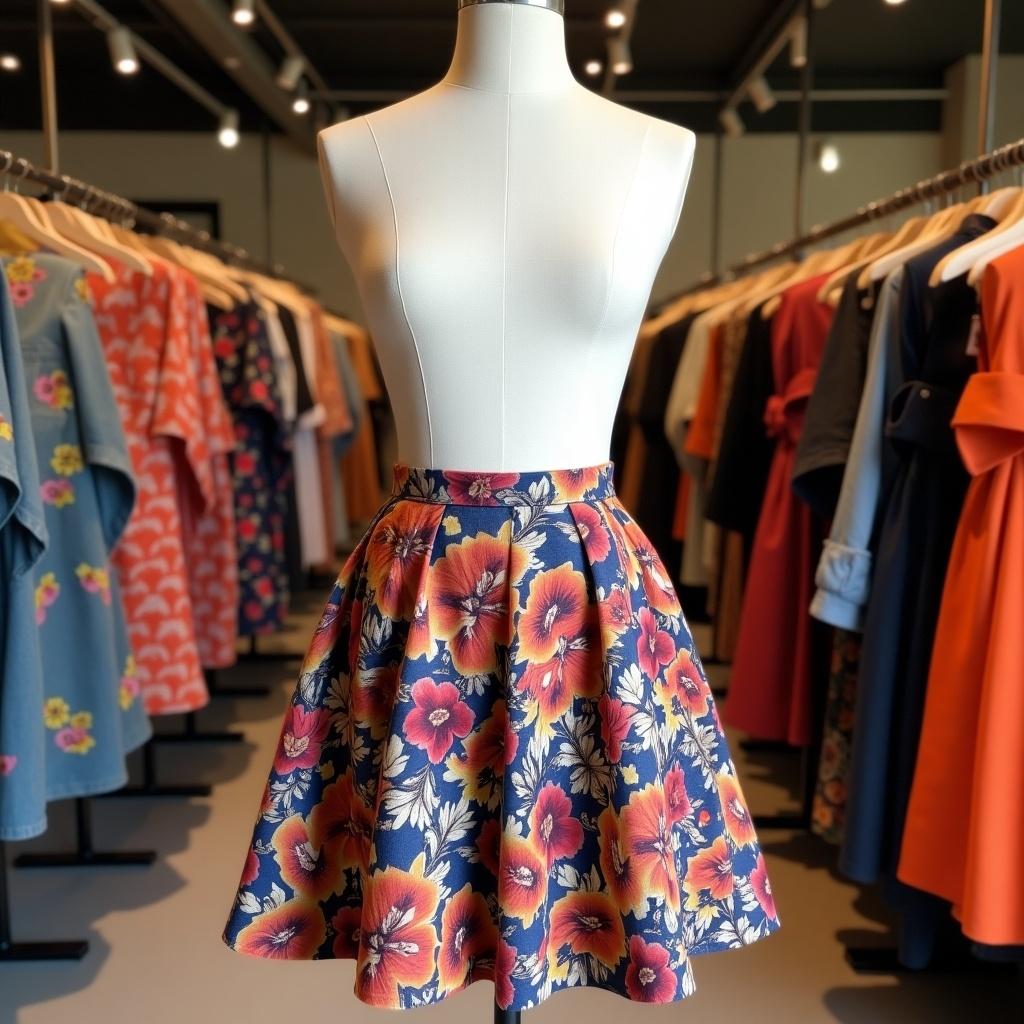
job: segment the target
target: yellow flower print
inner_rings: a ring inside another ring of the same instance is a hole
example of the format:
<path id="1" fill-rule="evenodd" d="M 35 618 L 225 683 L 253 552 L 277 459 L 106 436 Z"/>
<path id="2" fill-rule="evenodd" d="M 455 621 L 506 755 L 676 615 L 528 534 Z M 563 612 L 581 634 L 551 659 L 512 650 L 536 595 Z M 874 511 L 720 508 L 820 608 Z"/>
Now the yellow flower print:
<path id="1" fill-rule="evenodd" d="M 6 263 L 6 272 L 8 280 L 12 283 L 28 283 L 36 279 L 36 265 L 35 260 L 27 256 L 21 256 Z"/>
<path id="2" fill-rule="evenodd" d="M 11 425 L 1 413 L 0 416 L 0 439 L 8 441 L 13 441 L 13 430 Z"/>
<path id="3" fill-rule="evenodd" d="M 457 534 L 460 530 L 460 523 L 457 517 L 453 515 L 449 515 L 443 519 L 442 524 L 446 535 L 451 536 Z"/>
<path id="4" fill-rule="evenodd" d="M 95 738 L 83 729 L 70 726 L 60 730 L 55 737 L 55 742 L 59 749 L 66 753 L 81 755 L 87 754 L 96 744 Z"/>
<path id="5" fill-rule="evenodd" d="M 75 503 L 75 490 L 70 481 L 53 479 L 45 481 L 40 485 L 40 494 L 44 502 L 60 509 Z"/>
<path id="6" fill-rule="evenodd" d="M 624 782 L 631 785 L 634 785 L 638 783 L 639 779 L 637 768 L 633 765 L 629 765 L 622 768 L 622 774 Z"/>
<path id="7" fill-rule="evenodd" d="M 47 610 L 56 602 L 60 593 L 60 586 L 53 572 L 47 572 L 41 577 L 35 589 L 35 597 L 36 621 L 37 625 L 41 625 L 45 622 Z"/>
<path id="8" fill-rule="evenodd" d="M 128 711 L 134 703 L 140 691 L 140 685 L 136 675 L 137 671 L 136 661 L 133 654 L 129 653 L 126 658 L 124 671 L 121 680 L 119 691 L 119 703 L 122 711 Z"/>
<path id="9" fill-rule="evenodd" d="M 70 476 L 83 470 L 84 464 L 80 447 L 76 444 L 59 444 L 54 449 L 50 464 L 56 473 L 63 476 Z"/>
<path id="10" fill-rule="evenodd" d="M 47 699 L 44 705 L 44 720 L 47 728 L 56 730 L 68 725 L 70 721 L 70 706 L 66 701 L 58 697 Z"/>
<path id="11" fill-rule="evenodd" d="M 82 586 L 87 592 L 99 594 L 106 604 L 110 604 L 110 589 L 108 572 L 104 567 L 92 566 L 83 562 L 76 567 L 76 574 Z"/>
<path id="12" fill-rule="evenodd" d="M 34 381 L 33 392 L 38 401 L 54 409 L 65 410 L 73 408 L 73 394 L 67 374 L 62 370 L 58 369 L 49 374 L 42 374 Z"/>
<path id="13" fill-rule="evenodd" d="M 70 726 L 75 729 L 81 729 L 86 730 L 91 728 L 93 724 L 93 716 L 91 712 L 85 711 L 80 711 L 71 716 L 69 722 Z"/>
<path id="14" fill-rule="evenodd" d="M 81 300 L 86 303 L 91 303 L 92 296 L 87 282 L 83 277 L 79 277 L 75 282 L 74 286 L 76 293 Z"/>

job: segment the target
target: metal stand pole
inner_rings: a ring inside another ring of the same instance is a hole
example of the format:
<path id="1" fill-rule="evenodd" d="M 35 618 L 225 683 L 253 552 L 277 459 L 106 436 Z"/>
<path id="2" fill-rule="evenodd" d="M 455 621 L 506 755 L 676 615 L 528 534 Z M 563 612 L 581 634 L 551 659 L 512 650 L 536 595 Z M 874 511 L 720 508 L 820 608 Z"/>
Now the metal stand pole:
<path id="1" fill-rule="evenodd" d="M 116 852 L 102 852 L 94 850 L 90 815 L 91 803 L 88 799 L 80 798 L 75 801 L 77 836 L 77 849 L 70 853 L 38 853 L 21 855 L 15 859 L 14 866 L 20 868 L 76 867 L 149 866 L 156 861 L 156 851 Z"/>
<path id="2" fill-rule="evenodd" d="M 520 1011 L 502 1010 L 495 1004 L 494 1013 L 494 1024 L 521 1024 L 522 1015 Z"/>
<path id="3" fill-rule="evenodd" d="M 151 740 L 143 749 L 144 767 L 143 781 L 141 785 L 125 787 L 115 792 L 103 795 L 105 799 L 115 799 L 141 797 L 164 798 L 178 798 L 209 797 L 212 793 L 212 786 L 203 784 L 163 785 L 157 783 L 154 745 Z"/>
<path id="4" fill-rule="evenodd" d="M 989 151 L 993 144 L 998 59 L 1002 0 L 986 0 L 985 6 L 978 133 L 978 152 L 979 156 Z M 989 186 L 987 181 L 983 180 L 979 182 L 979 194 L 987 192 Z"/>
<path id="5" fill-rule="evenodd" d="M 0 963 L 63 960 L 80 960 L 88 953 L 89 945 L 85 940 L 15 943 L 13 939 L 8 888 L 5 844 L 0 840 Z"/>
<path id="6" fill-rule="evenodd" d="M 808 160 L 809 138 L 811 130 L 811 115 L 814 66 L 814 3 L 810 0 L 804 0 L 804 16 L 806 24 L 806 59 L 801 71 L 801 96 L 799 108 L 799 125 L 794 214 L 795 237 L 801 237 L 804 233 L 804 213 Z"/>
<path id="7" fill-rule="evenodd" d="M 713 169 L 712 231 L 711 236 L 711 270 L 713 275 L 719 275 L 721 268 L 721 235 L 723 196 L 723 175 L 724 171 L 723 156 L 723 132 L 719 129 L 715 134 Z"/>
<path id="8" fill-rule="evenodd" d="M 56 173 L 59 169 L 57 105 L 54 50 L 53 43 L 52 17 L 50 8 L 51 0 L 37 0 L 37 12 L 38 22 L 41 96 L 45 156 L 49 169 Z"/>

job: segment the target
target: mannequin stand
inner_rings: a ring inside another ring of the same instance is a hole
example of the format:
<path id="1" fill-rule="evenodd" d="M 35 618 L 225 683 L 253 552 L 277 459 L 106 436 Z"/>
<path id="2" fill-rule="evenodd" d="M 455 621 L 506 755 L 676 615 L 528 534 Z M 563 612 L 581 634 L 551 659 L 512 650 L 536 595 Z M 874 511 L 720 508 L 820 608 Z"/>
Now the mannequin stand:
<path id="1" fill-rule="evenodd" d="M 156 860 L 156 851 L 114 852 L 98 852 L 93 847 L 90 812 L 91 802 L 83 797 L 75 800 L 77 845 L 76 851 L 69 853 L 37 853 L 20 855 L 13 861 L 16 868 L 28 868 L 135 866 L 149 866 Z"/>
<path id="2" fill-rule="evenodd" d="M 225 731 L 215 732 L 200 730 L 198 723 L 198 712 L 190 712 L 185 715 L 185 725 L 180 733 L 155 734 L 150 742 L 161 744 L 202 743 L 219 744 L 244 742 L 245 737 L 243 733 L 235 731 Z M 213 684 L 216 677 L 216 670 L 208 669 L 204 672 L 210 697 L 214 696 Z M 221 696 L 252 695 L 240 692 L 236 694 L 221 693 Z M 256 696 L 266 696 L 265 692 L 259 691 Z"/>
<path id="3" fill-rule="evenodd" d="M 502 1010 L 495 1004 L 494 1013 L 494 1024 L 521 1024 L 522 1015 L 520 1011 Z"/>
<path id="4" fill-rule="evenodd" d="M 271 688 L 251 685 L 246 686 L 221 688 L 218 684 L 217 670 L 208 669 L 206 673 L 207 688 L 211 699 L 236 698 L 247 698 L 262 699 L 268 697 L 272 692 Z M 250 637 L 251 644 L 249 653 L 242 656 L 249 658 L 254 657 L 255 646 L 254 637 Z"/>
<path id="5" fill-rule="evenodd" d="M 105 794 L 104 798 L 109 799 L 143 797 L 162 798 L 178 798 L 209 797 L 212 792 L 212 786 L 200 784 L 172 785 L 160 785 L 156 778 L 155 749 L 152 740 L 143 747 L 144 768 L 142 785 L 128 786 L 109 794 Z"/>
<path id="6" fill-rule="evenodd" d="M 276 662 L 287 661 L 302 661 L 304 654 L 282 651 L 259 651 L 257 647 L 257 637 L 253 634 L 249 639 L 249 650 L 242 656 L 248 660 L 252 660 Z M 270 690 L 266 690 L 262 695 L 269 695 Z M 235 690 L 230 692 L 234 694 Z"/>
<path id="7" fill-rule="evenodd" d="M 801 750 L 800 773 L 801 805 L 799 811 L 765 816 L 754 815 L 754 825 L 759 830 L 785 830 L 808 831 L 811 825 L 813 800 L 817 782 L 818 744 Z M 757 741 L 749 741 L 741 745 L 746 751 L 756 750 L 773 751 L 779 748 L 779 744 Z M 793 748 L 783 745 L 788 751 Z"/>
<path id="8" fill-rule="evenodd" d="M 65 960 L 80 960 L 88 953 L 89 943 L 85 940 L 15 943 L 13 940 L 7 884 L 7 873 L 5 844 L 0 840 L 0 963 Z"/>

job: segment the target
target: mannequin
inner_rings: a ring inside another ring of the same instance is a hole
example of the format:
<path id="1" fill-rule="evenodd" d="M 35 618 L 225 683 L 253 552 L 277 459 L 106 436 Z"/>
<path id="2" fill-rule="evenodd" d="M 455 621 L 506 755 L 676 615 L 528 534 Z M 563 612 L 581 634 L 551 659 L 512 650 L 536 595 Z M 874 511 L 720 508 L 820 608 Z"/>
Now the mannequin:
<path id="1" fill-rule="evenodd" d="M 678 222 L 695 151 L 693 132 L 610 103 L 577 83 L 567 62 L 561 0 L 461 0 L 455 53 L 448 72 L 436 86 L 390 107 L 328 128 L 319 135 L 320 167 L 338 243 L 354 272 L 395 412 L 400 463 L 472 471 L 522 471 L 595 465 L 608 459 L 613 416 L 653 281 Z"/>

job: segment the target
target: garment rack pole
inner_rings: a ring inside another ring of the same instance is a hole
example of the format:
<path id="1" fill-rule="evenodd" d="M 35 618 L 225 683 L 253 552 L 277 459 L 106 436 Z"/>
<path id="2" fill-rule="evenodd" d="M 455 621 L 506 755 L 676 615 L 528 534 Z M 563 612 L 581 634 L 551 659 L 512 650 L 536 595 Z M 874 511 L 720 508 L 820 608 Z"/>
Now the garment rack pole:
<path id="1" fill-rule="evenodd" d="M 1002 0 L 986 0 L 985 5 L 980 94 L 978 134 L 978 150 L 980 154 L 988 152 L 993 146 L 996 102 L 997 72 L 1001 19 Z M 982 192 L 986 191 L 986 181 L 981 181 L 979 185 Z"/>
<path id="2" fill-rule="evenodd" d="M 804 233 L 804 224 L 806 201 L 806 189 L 812 109 L 812 95 L 814 72 L 814 45 L 815 33 L 814 12 L 815 8 L 812 0 L 803 0 L 803 16 L 805 27 L 805 58 L 800 74 L 800 96 L 798 120 L 797 153 L 797 171 L 795 185 L 794 208 L 794 234 L 798 237 Z"/>
<path id="3" fill-rule="evenodd" d="M 46 160 L 49 166 L 56 170 L 59 166 L 58 131 L 56 81 L 52 23 L 51 0 L 37 0 L 40 84 L 43 130 Z"/>

